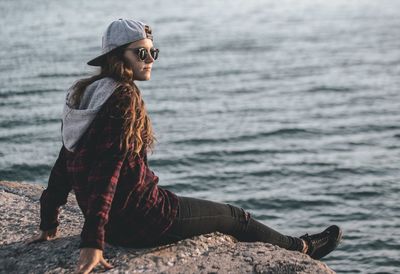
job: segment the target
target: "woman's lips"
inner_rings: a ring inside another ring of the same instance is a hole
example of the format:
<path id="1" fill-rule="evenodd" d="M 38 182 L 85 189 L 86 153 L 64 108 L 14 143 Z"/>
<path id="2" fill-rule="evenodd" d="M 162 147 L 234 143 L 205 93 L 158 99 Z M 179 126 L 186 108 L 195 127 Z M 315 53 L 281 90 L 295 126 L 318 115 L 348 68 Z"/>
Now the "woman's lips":
<path id="1" fill-rule="evenodd" d="M 144 68 L 144 70 L 151 70 L 151 68 Z"/>

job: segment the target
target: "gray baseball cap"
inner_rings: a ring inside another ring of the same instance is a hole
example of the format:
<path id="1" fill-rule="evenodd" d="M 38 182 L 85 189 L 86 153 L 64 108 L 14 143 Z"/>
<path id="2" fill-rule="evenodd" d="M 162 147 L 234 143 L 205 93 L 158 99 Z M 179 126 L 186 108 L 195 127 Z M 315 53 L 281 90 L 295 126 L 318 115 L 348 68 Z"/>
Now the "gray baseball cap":
<path id="1" fill-rule="evenodd" d="M 153 40 L 152 32 L 151 27 L 140 21 L 138 21 L 127 19 L 119 19 L 112 22 L 107 28 L 102 37 L 102 54 L 87 62 L 88 65 L 95 66 L 100 66 L 103 64 L 108 53 L 120 46 L 146 38 Z"/>

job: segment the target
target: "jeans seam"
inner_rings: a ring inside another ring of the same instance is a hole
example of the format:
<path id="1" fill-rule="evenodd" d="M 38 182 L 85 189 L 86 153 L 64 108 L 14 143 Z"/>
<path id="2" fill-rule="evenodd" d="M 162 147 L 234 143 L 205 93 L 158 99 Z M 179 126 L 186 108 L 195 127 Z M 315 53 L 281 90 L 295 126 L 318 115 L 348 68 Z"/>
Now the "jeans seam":
<path id="1" fill-rule="evenodd" d="M 236 218 L 232 216 L 228 216 L 224 214 L 220 214 L 222 215 L 205 215 L 199 216 L 189 217 L 181 218 L 180 220 L 182 221 L 187 220 L 198 219 L 207 218 L 224 217 L 229 217 L 235 219 L 236 219 Z"/>

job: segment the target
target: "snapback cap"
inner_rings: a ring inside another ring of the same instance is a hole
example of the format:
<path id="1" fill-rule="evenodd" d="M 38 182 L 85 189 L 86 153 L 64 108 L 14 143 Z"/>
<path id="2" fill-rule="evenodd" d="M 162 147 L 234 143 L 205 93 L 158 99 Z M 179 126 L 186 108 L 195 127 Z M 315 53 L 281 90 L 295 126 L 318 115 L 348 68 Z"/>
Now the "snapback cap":
<path id="1" fill-rule="evenodd" d="M 121 18 L 117 20 L 112 22 L 107 28 L 102 37 L 102 54 L 87 62 L 88 65 L 95 66 L 101 66 L 105 61 L 107 54 L 120 46 L 146 38 L 153 40 L 152 30 L 149 26 L 142 22 L 128 19 L 123 19 Z"/>

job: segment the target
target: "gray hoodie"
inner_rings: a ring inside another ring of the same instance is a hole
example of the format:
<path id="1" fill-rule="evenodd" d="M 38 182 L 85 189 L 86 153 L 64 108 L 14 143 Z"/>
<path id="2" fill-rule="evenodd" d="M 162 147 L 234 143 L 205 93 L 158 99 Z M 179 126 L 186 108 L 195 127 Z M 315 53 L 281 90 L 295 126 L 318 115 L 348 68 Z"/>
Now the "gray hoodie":
<path id="1" fill-rule="evenodd" d="M 74 91 L 70 88 L 67 93 L 62 116 L 62 123 L 61 130 L 63 145 L 70 151 L 75 151 L 78 142 L 90 125 L 103 105 L 112 94 L 117 86 L 118 84 L 115 80 L 109 77 L 105 77 L 90 84 L 84 92 L 79 106 L 77 109 L 70 107 L 72 106 L 69 97 Z"/>

